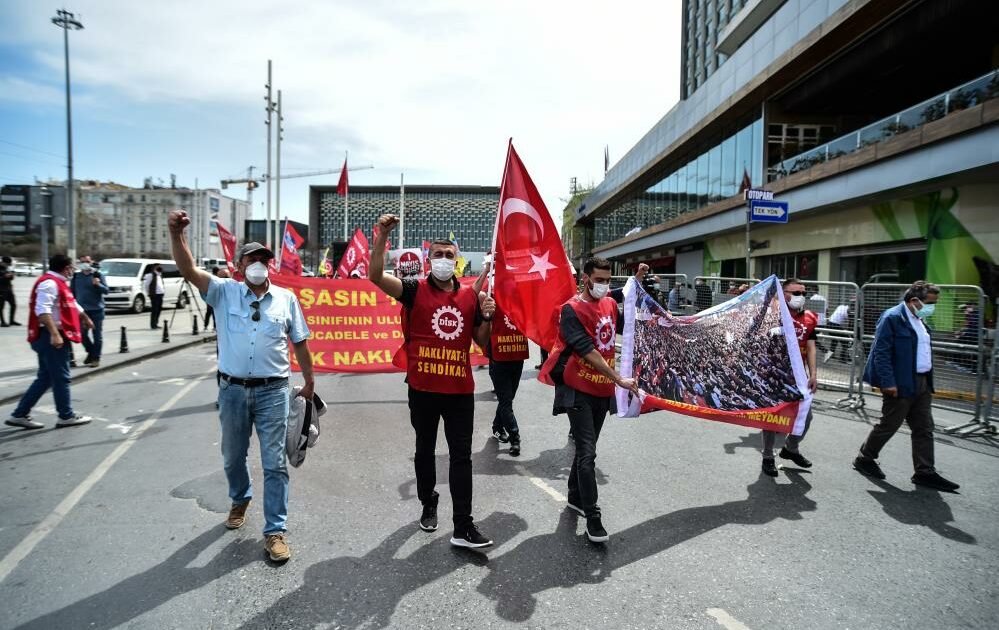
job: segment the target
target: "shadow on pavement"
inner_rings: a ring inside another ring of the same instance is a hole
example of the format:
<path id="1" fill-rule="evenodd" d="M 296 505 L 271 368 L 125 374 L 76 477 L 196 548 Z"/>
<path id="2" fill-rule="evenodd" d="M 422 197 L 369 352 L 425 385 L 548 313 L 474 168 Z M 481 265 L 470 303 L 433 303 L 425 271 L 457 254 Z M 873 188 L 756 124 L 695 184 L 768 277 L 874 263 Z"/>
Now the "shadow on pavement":
<path id="1" fill-rule="evenodd" d="M 200 508 L 209 512 L 221 514 L 227 514 L 231 506 L 231 501 L 226 494 L 225 490 L 229 486 L 224 472 L 221 468 L 216 471 L 190 480 L 175 488 L 169 493 L 173 497 L 179 499 L 195 500 Z"/>
<path id="2" fill-rule="evenodd" d="M 757 431 L 740 437 L 738 442 L 732 442 L 723 444 L 723 448 L 726 454 L 735 454 L 737 449 L 742 448 L 746 448 L 751 450 L 760 451 L 762 447 L 762 439 L 761 432 Z"/>
<path id="3" fill-rule="evenodd" d="M 306 570 L 303 585 L 245 623 L 242 627 L 249 629 L 334 627 L 339 628 L 387 628 L 399 603 L 408 594 L 470 563 L 488 566 L 493 560 L 478 552 L 456 549 L 448 554 L 449 536 L 440 536 L 403 558 L 395 557 L 401 547 L 414 535 L 426 535 L 411 522 L 398 529 L 368 553 L 360 557 L 343 556 L 316 563 Z M 493 537 L 497 545 L 526 530 L 526 522 L 518 516 L 506 513 L 494 513 L 479 522 L 483 532 Z M 440 617 L 447 618 L 442 610 Z"/>
<path id="4" fill-rule="evenodd" d="M 496 439 L 489 438 L 480 451 L 472 453 L 473 475 L 510 476 L 522 474 L 516 468 L 521 467 L 533 477 L 551 480 L 566 482 L 570 471 L 574 454 L 574 446 L 568 441 L 564 447 L 542 451 L 535 459 L 514 458 L 507 455 L 508 444 L 500 445 Z M 447 453 L 435 455 L 438 486 L 447 486 L 449 460 Z M 417 483 L 414 478 L 399 485 L 398 489 L 401 499 L 408 500 L 416 497 L 415 487 Z M 608 483 L 608 476 L 597 467 L 595 471 L 597 485 L 604 485 Z"/>
<path id="5" fill-rule="evenodd" d="M 124 624 L 178 596 L 197 589 L 250 563 L 262 561 L 260 540 L 241 539 L 230 542 L 202 567 L 187 567 L 206 549 L 228 531 L 221 524 L 193 539 L 157 566 L 121 581 L 106 590 L 18 626 L 16 630 L 49 630 L 55 628 L 114 628 Z"/>
<path id="6" fill-rule="evenodd" d="M 939 491 L 926 488 L 916 488 L 912 490 L 903 490 L 882 480 L 868 478 L 883 491 L 868 490 L 869 494 L 880 503 L 886 514 L 900 523 L 908 525 L 916 525 L 926 527 L 941 536 L 965 544 L 977 544 L 976 537 L 951 524 L 954 520 L 953 512 Z"/>
<path id="7" fill-rule="evenodd" d="M 606 580 L 614 570 L 642 560 L 720 527 L 728 525 L 762 525 L 779 519 L 796 520 L 803 518 L 803 513 L 816 510 L 816 503 L 806 496 L 812 486 L 792 471 L 787 477 L 792 483 L 779 484 L 763 474 L 749 487 L 746 499 L 716 505 L 683 509 L 654 518 L 619 532 L 612 532 L 610 542 L 601 546 L 590 545 L 584 534 L 576 535 L 577 516 L 568 509 L 563 511 L 555 531 L 524 540 L 516 548 L 488 562 L 489 575 L 478 585 L 479 592 L 496 602 L 496 612 L 503 620 L 523 622 L 531 618 L 537 605 L 537 594 L 553 588 L 572 588 L 579 584 L 594 584 Z"/>

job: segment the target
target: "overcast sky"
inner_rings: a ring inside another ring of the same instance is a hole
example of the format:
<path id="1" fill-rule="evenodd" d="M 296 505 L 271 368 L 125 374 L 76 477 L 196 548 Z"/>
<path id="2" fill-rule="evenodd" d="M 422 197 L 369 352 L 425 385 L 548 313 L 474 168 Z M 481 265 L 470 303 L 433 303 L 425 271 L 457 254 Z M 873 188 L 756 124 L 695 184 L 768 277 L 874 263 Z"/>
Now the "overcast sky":
<path id="1" fill-rule="evenodd" d="M 270 2 L 79 0 L 66 5 L 82 19 L 85 29 L 70 34 L 76 176 L 139 186 L 147 175 L 167 181 L 172 172 L 184 186 L 218 187 L 220 178 L 241 176 L 249 165 L 266 165 L 264 90 L 267 58 L 274 60 L 274 87 L 282 89 L 285 118 L 283 173 L 340 167 L 347 150 L 353 165 L 374 165 L 376 169 L 351 173 L 353 184 L 398 184 L 400 171 L 411 184 L 500 185 L 507 138 L 511 137 L 558 224 L 571 176 L 583 184 L 603 178 L 603 145 L 609 145 L 613 164 L 679 99 L 680 0 L 637 2 L 551 2 L 391 1 L 387 0 Z M 0 14 L 0 184 L 29 183 L 35 178 L 65 178 L 65 126 L 62 31 L 49 22 L 55 11 L 48 4 L 25 0 L 2 0 Z M 282 214 L 307 222 L 309 184 L 336 184 L 337 175 L 285 180 L 282 184 Z M 263 187 L 254 198 L 255 217 L 262 218 Z M 244 199 L 245 188 L 229 188 L 230 195 Z"/>

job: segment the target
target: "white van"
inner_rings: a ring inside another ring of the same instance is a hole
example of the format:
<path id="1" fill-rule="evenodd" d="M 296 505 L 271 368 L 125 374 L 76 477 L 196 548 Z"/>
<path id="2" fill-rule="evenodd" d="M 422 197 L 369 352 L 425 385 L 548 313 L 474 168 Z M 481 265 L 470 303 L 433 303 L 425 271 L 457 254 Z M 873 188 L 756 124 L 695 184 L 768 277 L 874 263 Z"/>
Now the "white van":
<path id="1" fill-rule="evenodd" d="M 178 308 L 185 308 L 190 298 L 186 287 L 175 262 L 171 260 L 128 258 L 113 258 L 100 261 L 99 271 L 105 278 L 109 291 L 105 298 L 106 309 L 128 309 L 135 313 L 142 313 L 151 303 L 149 296 L 145 294 L 143 287 L 143 277 L 157 265 L 161 266 L 164 285 L 164 308 L 171 306 Z"/>

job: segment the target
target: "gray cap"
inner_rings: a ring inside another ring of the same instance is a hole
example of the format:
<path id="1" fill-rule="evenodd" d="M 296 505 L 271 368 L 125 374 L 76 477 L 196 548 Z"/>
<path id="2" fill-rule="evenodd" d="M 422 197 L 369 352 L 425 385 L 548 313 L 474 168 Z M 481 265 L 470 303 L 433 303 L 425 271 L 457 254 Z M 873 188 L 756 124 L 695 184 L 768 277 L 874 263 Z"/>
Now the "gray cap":
<path id="1" fill-rule="evenodd" d="M 262 244 L 257 242 L 248 242 L 239 247 L 236 254 L 234 263 L 241 261 L 244 256 L 256 253 L 262 253 L 267 255 L 271 260 L 276 256 L 266 247 Z"/>

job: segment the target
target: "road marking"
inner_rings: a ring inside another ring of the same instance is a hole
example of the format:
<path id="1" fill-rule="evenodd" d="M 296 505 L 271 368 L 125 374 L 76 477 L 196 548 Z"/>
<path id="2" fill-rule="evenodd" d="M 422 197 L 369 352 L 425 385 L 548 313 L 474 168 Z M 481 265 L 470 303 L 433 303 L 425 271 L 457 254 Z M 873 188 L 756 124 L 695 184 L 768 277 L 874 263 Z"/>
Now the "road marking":
<path id="1" fill-rule="evenodd" d="M 717 608 L 710 608 L 706 612 L 711 616 L 722 626 L 728 630 L 750 630 L 746 625 L 733 617 L 723 609 Z"/>
<path id="2" fill-rule="evenodd" d="M 169 410 L 196 386 L 206 378 L 208 374 L 197 378 L 175 394 L 140 426 L 120 443 L 91 473 L 58 504 L 52 512 L 23 539 L 19 545 L 0 561 L 0 583 L 9 575 L 51 531 L 55 529 L 91 488 L 97 484 L 114 464 L 135 444 L 139 437 L 157 421 L 161 415 Z"/>
<path id="3" fill-rule="evenodd" d="M 559 502 L 567 502 L 567 498 L 542 479 L 531 475 L 521 464 L 516 464 L 514 467 L 519 474 L 525 477 L 535 485 L 541 489 L 546 493 Z"/>

